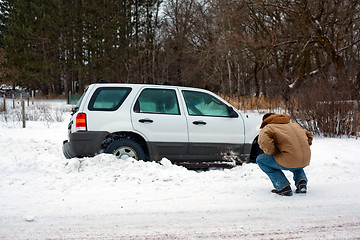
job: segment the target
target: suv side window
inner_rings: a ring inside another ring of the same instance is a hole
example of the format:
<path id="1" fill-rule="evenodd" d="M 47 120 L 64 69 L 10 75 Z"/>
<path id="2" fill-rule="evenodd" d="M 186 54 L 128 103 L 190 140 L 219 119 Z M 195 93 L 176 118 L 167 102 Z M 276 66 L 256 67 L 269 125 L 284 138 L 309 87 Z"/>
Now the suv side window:
<path id="1" fill-rule="evenodd" d="M 135 112 L 142 113 L 169 114 L 180 115 L 180 112 L 175 90 L 167 89 L 144 89 L 141 93 L 135 104 L 134 109 Z"/>
<path id="2" fill-rule="evenodd" d="M 230 117 L 228 109 L 228 106 L 222 102 L 218 99 L 211 95 L 203 92 L 191 91 L 187 90 L 183 90 L 182 92 L 184 97 L 188 112 L 189 115 L 196 116 L 202 116 L 225 117 Z"/>
<path id="3" fill-rule="evenodd" d="M 101 87 L 97 89 L 96 89 L 93 95 L 90 100 L 89 104 L 88 109 L 94 111 L 114 111 L 118 109 L 124 101 L 130 92 L 132 88 L 122 87 Z"/>

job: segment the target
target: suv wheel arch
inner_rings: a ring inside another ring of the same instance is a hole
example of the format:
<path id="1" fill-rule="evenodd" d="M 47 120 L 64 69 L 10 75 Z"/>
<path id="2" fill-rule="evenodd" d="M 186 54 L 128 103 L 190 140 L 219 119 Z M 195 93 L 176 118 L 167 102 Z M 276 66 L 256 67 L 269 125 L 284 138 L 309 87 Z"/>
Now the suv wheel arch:
<path id="1" fill-rule="evenodd" d="M 262 149 L 260 147 L 258 143 L 258 139 L 259 135 L 257 135 L 254 139 L 252 143 L 252 144 L 249 160 L 250 163 L 256 163 L 256 160 L 257 156 L 263 153 L 264 153 Z"/>
<path id="2" fill-rule="evenodd" d="M 104 153 L 107 148 L 113 143 L 121 139 L 125 139 L 133 141 L 138 144 L 139 144 L 143 151 L 144 151 L 146 157 L 147 158 L 143 160 L 150 160 L 149 147 L 146 141 L 141 135 L 131 132 L 114 132 L 116 133 L 112 133 L 106 136 L 102 142 L 101 147 L 100 153 Z"/>

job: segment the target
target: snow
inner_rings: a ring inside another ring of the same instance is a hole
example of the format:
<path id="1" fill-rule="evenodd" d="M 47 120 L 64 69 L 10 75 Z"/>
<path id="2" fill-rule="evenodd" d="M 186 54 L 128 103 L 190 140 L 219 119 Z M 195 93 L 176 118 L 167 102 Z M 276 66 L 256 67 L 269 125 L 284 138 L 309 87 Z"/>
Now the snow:
<path id="1" fill-rule="evenodd" d="M 0 121 L 0 239 L 359 239 L 360 233 L 360 141 L 355 139 L 314 138 L 311 165 L 305 169 L 309 180 L 308 194 L 283 197 L 271 193 L 271 183 L 256 164 L 246 164 L 229 169 L 217 169 L 206 171 L 191 171 L 179 166 L 172 165 L 168 159 L 163 159 L 160 163 L 137 161 L 130 159 L 121 161 L 110 155 L 101 154 L 92 158 L 74 159 L 66 160 L 62 153 L 62 141 L 67 138 L 67 120 L 70 114 L 67 110 L 64 114 L 64 122 L 29 121 L 25 129 L 18 123 Z M 290 172 L 286 172 L 287 177 L 291 180 Z"/>

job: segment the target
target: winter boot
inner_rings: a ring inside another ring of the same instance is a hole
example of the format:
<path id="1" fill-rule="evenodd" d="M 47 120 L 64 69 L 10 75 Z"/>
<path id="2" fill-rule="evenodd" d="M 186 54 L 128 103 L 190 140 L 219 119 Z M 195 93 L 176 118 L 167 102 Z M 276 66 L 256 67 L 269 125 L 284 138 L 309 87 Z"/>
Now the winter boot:
<path id="1" fill-rule="evenodd" d="M 289 185 L 284 188 L 280 190 L 273 189 L 271 192 L 275 193 L 282 196 L 292 196 L 292 190 L 290 186 Z"/>
<path id="2" fill-rule="evenodd" d="M 307 191 L 307 182 L 305 180 L 301 180 L 297 186 L 295 193 L 306 193 Z"/>

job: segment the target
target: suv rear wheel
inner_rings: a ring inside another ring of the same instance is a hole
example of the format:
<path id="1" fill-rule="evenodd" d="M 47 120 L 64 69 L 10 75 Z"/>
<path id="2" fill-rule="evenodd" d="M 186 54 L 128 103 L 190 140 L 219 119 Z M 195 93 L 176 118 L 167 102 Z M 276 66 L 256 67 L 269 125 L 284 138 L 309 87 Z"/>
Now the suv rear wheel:
<path id="1" fill-rule="evenodd" d="M 114 154 L 117 158 L 122 159 L 126 159 L 130 157 L 135 159 L 138 160 L 146 160 L 146 156 L 144 151 L 140 145 L 136 142 L 132 140 L 126 139 L 119 139 L 110 144 L 105 150 L 105 154 L 106 153 Z"/>

